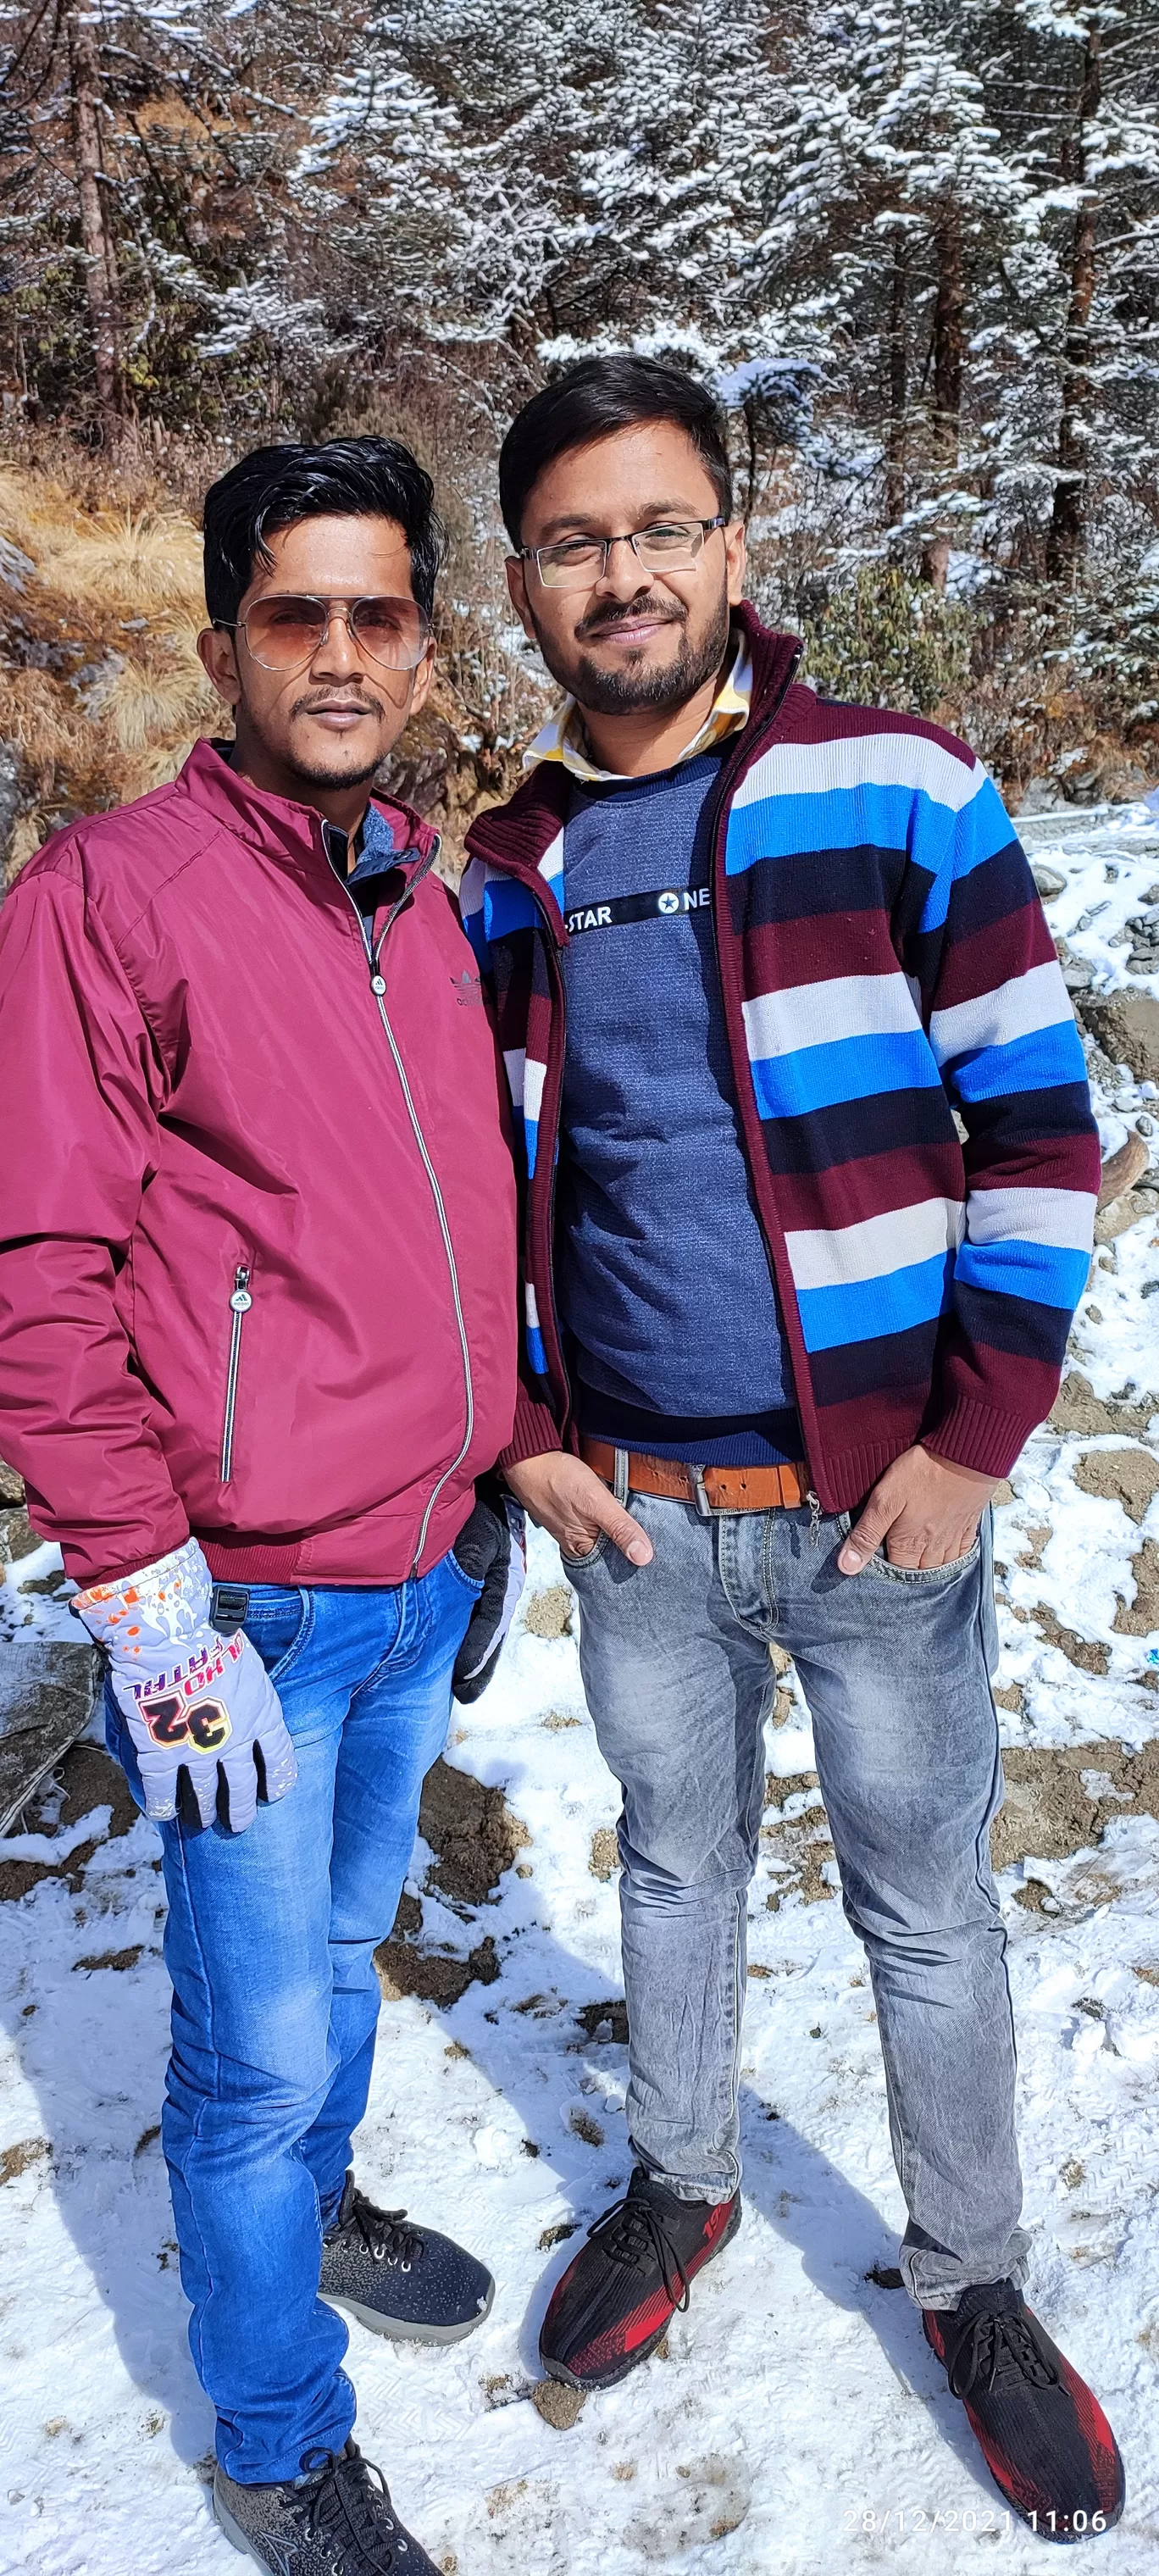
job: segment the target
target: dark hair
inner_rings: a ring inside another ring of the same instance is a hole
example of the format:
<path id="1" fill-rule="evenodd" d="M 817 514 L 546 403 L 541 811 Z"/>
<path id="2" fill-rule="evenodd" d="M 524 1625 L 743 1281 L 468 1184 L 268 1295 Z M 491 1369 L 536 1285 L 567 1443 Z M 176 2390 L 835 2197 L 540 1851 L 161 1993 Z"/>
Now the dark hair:
<path id="1" fill-rule="evenodd" d="M 504 441 L 498 466 L 502 515 L 514 546 L 519 547 L 524 510 L 537 479 L 558 456 L 645 421 L 670 420 L 686 431 L 712 482 L 720 511 L 730 519 L 733 511 L 732 482 L 722 415 L 708 388 L 683 370 L 643 357 L 627 353 L 581 359 L 530 399 L 515 418 Z"/>
<path id="2" fill-rule="evenodd" d="M 435 581 L 443 555 L 444 531 L 434 507 L 434 488 L 431 479 L 403 443 L 390 438 L 369 436 L 334 440 L 315 447 L 288 443 L 263 446 L 243 457 L 207 490 L 203 509 L 205 591 L 209 616 L 212 623 L 232 623 L 258 562 L 271 564 L 266 536 L 314 515 L 383 517 L 401 525 L 409 548 L 413 595 L 428 617 L 432 613 Z"/>

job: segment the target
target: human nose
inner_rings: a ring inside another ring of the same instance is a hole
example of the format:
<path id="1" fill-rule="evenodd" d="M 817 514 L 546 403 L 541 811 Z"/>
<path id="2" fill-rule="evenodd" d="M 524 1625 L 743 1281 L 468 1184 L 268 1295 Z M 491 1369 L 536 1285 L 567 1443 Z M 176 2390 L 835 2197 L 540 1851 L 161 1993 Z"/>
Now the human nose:
<path id="1" fill-rule="evenodd" d="M 326 627 L 312 658 L 311 671 L 321 677 L 347 677 L 353 672 L 362 670 L 362 658 L 351 632 L 348 609 L 338 605 L 329 605 Z"/>
<path id="2" fill-rule="evenodd" d="M 625 536 L 606 540 L 606 558 L 603 572 L 594 587 L 598 592 L 624 600 L 632 598 L 639 590 L 651 587 L 651 576 L 639 562 L 629 537 Z"/>

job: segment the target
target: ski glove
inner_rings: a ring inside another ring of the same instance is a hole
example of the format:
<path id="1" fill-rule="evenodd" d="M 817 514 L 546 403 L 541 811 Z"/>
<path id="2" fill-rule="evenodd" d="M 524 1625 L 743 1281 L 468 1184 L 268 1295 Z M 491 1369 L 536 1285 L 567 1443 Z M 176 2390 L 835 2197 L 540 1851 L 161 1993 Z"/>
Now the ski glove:
<path id="1" fill-rule="evenodd" d="M 212 1579 L 200 1545 L 192 1537 L 179 1549 L 135 1574 L 78 1594 L 70 1604 L 108 1659 L 110 1683 L 137 1752 L 147 1816 L 159 1823 L 175 1818 L 209 1827 L 217 1816 L 220 1791 L 222 1821 L 238 1834 L 254 1821 L 258 1796 L 274 1802 L 292 1789 L 297 1776 L 296 1756 L 277 1697 L 259 1655 L 242 1632 L 224 1638 L 210 1623 Z"/>
<path id="2" fill-rule="evenodd" d="M 492 1475 L 477 1481 L 475 1509 L 455 1543 L 453 1553 L 464 1574 L 483 1585 L 453 1667 L 452 1691 L 462 1705 L 476 1701 L 491 1680 L 524 1586 L 526 1570 L 526 1524 L 524 1510 Z"/>

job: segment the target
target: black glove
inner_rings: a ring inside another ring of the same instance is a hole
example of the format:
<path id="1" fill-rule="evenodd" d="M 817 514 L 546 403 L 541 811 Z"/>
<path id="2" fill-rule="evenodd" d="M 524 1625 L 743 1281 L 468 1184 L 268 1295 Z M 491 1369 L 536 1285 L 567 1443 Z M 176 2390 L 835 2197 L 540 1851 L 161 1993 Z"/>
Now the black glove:
<path id="1" fill-rule="evenodd" d="M 483 1587 L 472 1613 L 451 1676 L 453 1696 L 464 1705 L 476 1700 L 490 1682 L 524 1585 L 526 1570 L 526 1526 L 524 1510 L 493 1475 L 477 1481 L 475 1509 L 454 1544 L 454 1555 L 464 1573 Z"/>

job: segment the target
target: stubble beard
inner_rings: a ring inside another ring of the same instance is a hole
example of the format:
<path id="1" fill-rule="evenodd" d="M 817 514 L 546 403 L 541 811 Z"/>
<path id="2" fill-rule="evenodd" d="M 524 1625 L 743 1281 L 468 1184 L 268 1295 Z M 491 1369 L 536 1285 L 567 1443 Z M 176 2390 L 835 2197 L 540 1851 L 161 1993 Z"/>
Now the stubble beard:
<path id="1" fill-rule="evenodd" d="M 320 766 L 308 767 L 296 760 L 287 760 L 286 765 L 303 784 L 315 789 L 330 791 L 362 786 L 372 781 L 389 754 L 381 750 L 371 762 L 354 769 L 336 769 Z"/>
<path id="2" fill-rule="evenodd" d="M 722 668 L 731 630 L 728 597 L 723 592 L 709 630 L 694 644 L 684 618 L 676 657 L 663 668 L 648 668 L 643 654 L 631 656 L 620 670 L 608 671 L 597 665 L 581 650 L 569 668 L 558 651 L 548 651 L 540 634 L 540 649 L 552 677 L 574 697 L 582 711 L 612 717 L 650 708 L 658 713 L 675 712 L 690 701 Z M 610 621 L 602 631 L 613 631 Z"/>
<path id="3" fill-rule="evenodd" d="M 270 741 L 254 718 L 252 710 L 243 696 L 237 714 L 243 714 L 256 743 L 267 756 L 275 758 L 289 775 L 304 788 L 326 792 L 340 791 L 364 786 L 372 782 L 388 757 L 390 748 L 380 740 L 388 712 L 381 702 L 369 696 L 357 701 L 376 722 L 380 735 L 379 743 L 373 752 L 362 757 L 358 766 L 349 767 L 330 762 L 321 757 L 312 762 L 297 753 L 291 740 L 283 746 Z M 312 711 L 312 700 L 306 696 L 294 704 L 290 711 L 290 723 Z"/>

